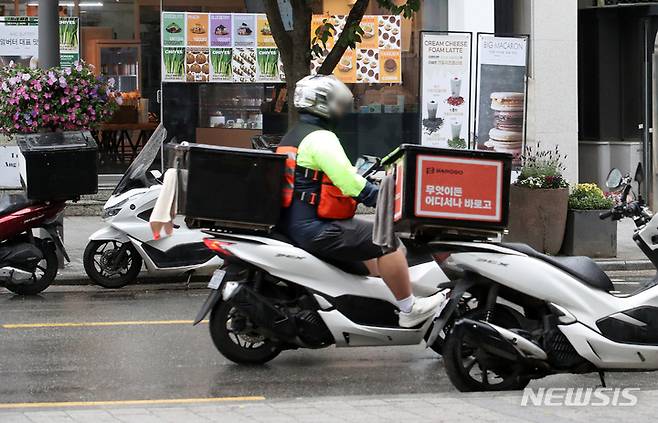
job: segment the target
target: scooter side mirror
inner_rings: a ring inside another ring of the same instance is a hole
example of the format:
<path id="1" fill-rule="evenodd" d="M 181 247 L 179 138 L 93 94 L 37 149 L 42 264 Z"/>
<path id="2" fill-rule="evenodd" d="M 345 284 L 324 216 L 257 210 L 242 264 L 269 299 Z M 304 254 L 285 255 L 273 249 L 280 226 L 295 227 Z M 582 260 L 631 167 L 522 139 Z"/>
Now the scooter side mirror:
<path id="1" fill-rule="evenodd" d="M 613 168 L 609 173 L 606 180 L 605 184 L 607 188 L 613 191 L 618 190 L 622 186 L 623 176 L 622 172 L 618 168 Z"/>

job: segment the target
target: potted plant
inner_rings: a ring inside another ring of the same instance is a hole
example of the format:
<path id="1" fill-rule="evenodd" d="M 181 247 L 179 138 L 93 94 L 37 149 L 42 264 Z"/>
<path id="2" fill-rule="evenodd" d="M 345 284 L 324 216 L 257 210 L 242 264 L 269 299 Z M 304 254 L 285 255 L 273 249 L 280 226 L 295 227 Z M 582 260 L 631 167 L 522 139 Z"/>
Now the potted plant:
<path id="1" fill-rule="evenodd" d="M 547 254 L 556 255 L 560 250 L 562 245 L 566 223 L 569 192 L 569 185 L 563 176 L 565 156 L 561 155 L 558 148 L 552 149 L 544 149 L 538 144 L 535 148 L 527 146 L 521 158 L 521 169 L 517 180 L 512 184 L 510 193 L 509 232 L 504 239 L 508 242 L 519 242 L 527 244 L 536 249 Z"/>
<path id="2" fill-rule="evenodd" d="M 617 248 L 617 222 L 610 219 L 600 220 L 599 215 L 613 207 L 614 203 L 613 199 L 605 196 L 603 192 L 595 183 L 584 183 L 576 185 L 569 197 L 567 222 L 563 247 L 563 254 L 570 255 L 596 257 L 615 257 Z"/>
<path id="3" fill-rule="evenodd" d="M 113 89 L 114 81 L 101 78 L 94 75 L 92 67 L 82 62 L 77 62 L 69 68 L 34 69 L 12 63 L 8 66 L 0 68 L 0 133 L 10 135 L 24 133 L 73 131 L 93 128 L 111 116 L 117 105 Z"/>

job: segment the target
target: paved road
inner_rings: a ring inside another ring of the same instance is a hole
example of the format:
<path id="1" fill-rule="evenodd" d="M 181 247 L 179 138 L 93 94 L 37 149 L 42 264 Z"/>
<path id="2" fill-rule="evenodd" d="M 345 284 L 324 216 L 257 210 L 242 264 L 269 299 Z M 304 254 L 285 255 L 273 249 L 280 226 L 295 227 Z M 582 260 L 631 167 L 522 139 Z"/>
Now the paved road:
<path id="1" fill-rule="evenodd" d="M 77 288 L 54 288 L 37 298 L 23 298 L 0 292 L 0 409 L 19 403 L 99 402 L 116 401 L 119 406 L 124 401 L 145 400 L 144 405 L 166 403 L 170 400 L 193 401 L 198 398 L 251 397 L 294 401 L 296 397 L 315 398 L 358 395 L 394 398 L 400 395 L 423 394 L 460 398 L 445 376 L 442 361 L 436 354 L 420 346 L 412 347 L 308 350 L 285 352 L 266 367 L 239 367 L 225 360 L 212 346 L 206 323 L 194 328 L 189 323 L 207 294 L 203 289 L 184 290 L 156 289 L 145 291 L 141 288 L 110 291 Z M 620 374 L 608 375 L 608 386 L 658 389 L 655 373 Z M 533 383 L 532 387 L 598 386 L 598 377 L 594 375 L 575 376 L 553 376 Z M 648 275 L 615 275 L 620 290 L 631 291 L 637 287 L 633 280 Z M 42 404 L 46 409 L 54 404 Z"/>

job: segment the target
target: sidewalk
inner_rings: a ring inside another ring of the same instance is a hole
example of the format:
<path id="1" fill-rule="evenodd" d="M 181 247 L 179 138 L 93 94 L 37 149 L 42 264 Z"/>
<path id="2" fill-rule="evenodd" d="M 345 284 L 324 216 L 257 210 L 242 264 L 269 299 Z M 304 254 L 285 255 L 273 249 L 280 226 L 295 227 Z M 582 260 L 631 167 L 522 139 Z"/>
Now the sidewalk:
<path id="1" fill-rule="evenodd" d="M 89 282 L 83 267 L 83 254 L 90 235 L 105 225 L 99 216 L 75 216 L 64 218 L 64 242 L 71 260 L 60 272 L 55 284 L 85 284 Z M 614 259 L 605 259 L 597 260 L 604 270 L 608 271 L 631 270 L 645 270 L 653 268 L 651 264 L 633 241 L 632 236 L 635 226 L 631 220 L 627 219 L 618 222 L 618 256 Z"/>
<path id="2" fill-rule="evenodd" d="M 501 422 L 512 423 L 535 422 L 539 423 L 596 421 L 601 422 L 653 421 L 658 410 L 658 391 L 643 391 L 637 393 L 637 404 L 629 406 L 561 406 L 553 405 L 543 406 L 533 405 L 521 406 L 523 392 L 465 394 L 454 392 L 446 393 L 388 396 L 298 398 L 282 400 L 258 398 L 224 402 L 223 398 L 200 400 L 183 401 L 174 405 L 160 406 L 147 404 L 138 406 L 93 404 L 93 408 L 77 406 L 52 409 L 45 408 L 8 410 L 0 411 L 0 421 L 7 423 L 58 422 L 94 422 L 121 423 L 180 422 L 191 423 L 215 421 L 236 423 L 247 422 L 349 422 L 362 423 L 427 421 L 428 422 Z"/>

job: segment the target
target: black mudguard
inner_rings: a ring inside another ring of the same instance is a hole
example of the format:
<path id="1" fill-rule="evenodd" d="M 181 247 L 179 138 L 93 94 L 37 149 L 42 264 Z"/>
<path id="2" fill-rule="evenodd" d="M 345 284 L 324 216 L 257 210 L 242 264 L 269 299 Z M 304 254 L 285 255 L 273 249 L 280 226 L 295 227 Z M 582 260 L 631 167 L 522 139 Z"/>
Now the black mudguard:
<path id="1" fill-rule="evenodd" d="M 193 324 L 195 326 L 202 321 L 211 310 L 212 310 L 222 297 L 222 285 L 220 288 L 211 290 L 211 291 L 198 313 Z"/>
<path id="2" fill-rule="evenodd" d="M 466 292 L 473 286 L 475 282 L 470 280 L 461 279 L 454 282 L 454 286 L 450 294 L 449 301 L 439 316 L 436 317 L 433 324 L 433 328 L 427 340 L 426 344 L 428 347 L 434 344 L 442 330 L 452 317 L 457 309 L 460 301 L 464 294 Z"/>

